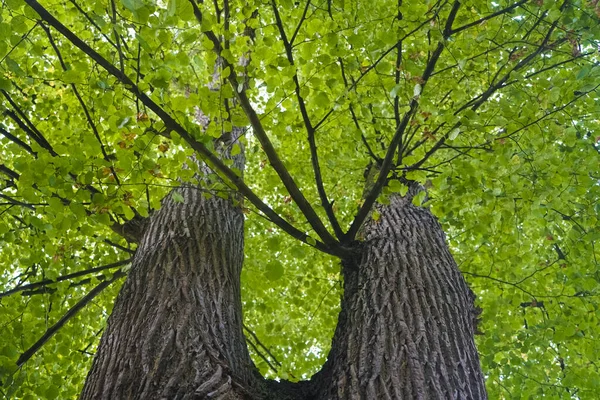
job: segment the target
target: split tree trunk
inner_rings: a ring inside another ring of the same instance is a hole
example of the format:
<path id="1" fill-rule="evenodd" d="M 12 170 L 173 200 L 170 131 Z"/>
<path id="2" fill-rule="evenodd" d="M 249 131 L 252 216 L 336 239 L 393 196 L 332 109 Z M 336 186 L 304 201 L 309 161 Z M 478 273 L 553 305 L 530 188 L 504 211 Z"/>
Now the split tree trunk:
<path id="1" fill-rule="evenodd" d="M 445 243 L 445 235 L 435 217 L 426 209 L 412 205 L 410 193 L 405 199 L 397 196 L 391 198 L 391 205 L 377 206 L 381 218 L 369 221 L 364 228 L 364 246 L 360 260 L 345 262 L 343 266 L 344 276 L 344 294 L 340 316 L 327 362 L 319 376 L 318 399 L 326 400 L 343 399 L 425 399 L 486 399 L 487 395 L 474 341 L 475 324 L 478 313 L 473 304 L 474 296 L 464 280 Z"/>
<path id="2" fill-rule="evenodd" d="M 183 204 L 167 199 L 146 230 L 129 276 L 119 296 L 82 394 L 81 399 L 171 399 L 175 398 L 340 400 L 345 399 L 483 399 L 487 397 L 473 337 L 476 314 L 472 295 L 446 246 L 441 227 L 428 210 L 413 206 L 408 198 L 393 197 L 389 206 L 378 206 L 380 218 L 365 225 L 360 259 L 343 261 L 345 288 L 340 316 L 329 357 L 322 370 L 310 382 L 292 383 L 265 382 L 257 374 L 248 354 L 241 327 L 240 274 L 243 256 L 243 216 L 230 202 L 216 198 L 205 200 L 195 188 L 181 189 L 186 200 Z"/>
<path id="3" fill-rule="evenodd" d="M 254 370 L 243 335 L 240 290 L 240 276 L 243 260 L 243 214 L 230 201 L 215 197 L 208 199 L 204 198 L 201 191 L 193 187 L 183 187 L 177 190 L 186 201 L 177 204 L 170 195 L 163 202 L 162 208 L 152 216 L 144 233 L 126 281 L 118 297 L 80 399 L 125 399 L 244 398 L 243 392 L 252 390 Z"/>

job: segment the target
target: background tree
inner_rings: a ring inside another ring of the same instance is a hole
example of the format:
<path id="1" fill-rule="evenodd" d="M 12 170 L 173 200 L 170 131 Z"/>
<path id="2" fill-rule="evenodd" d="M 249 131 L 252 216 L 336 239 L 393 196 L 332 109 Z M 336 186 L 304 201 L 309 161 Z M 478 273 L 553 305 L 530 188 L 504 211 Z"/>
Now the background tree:
<path id="1" fill-rule="evenodd" d="M 0 215 L 1 255 L 0 376 L 2 393 L 9 398 L 72 398 L 82 391 L 87 371 L 92 368 L 82 397 L 110 389 L 145 398 L 186 396 L 325 398 L 416 398 L 483 397 L 482 377 L 490 398 L 597 398 L 600 380 L 597 362 L 599 217 L 598 161 L 600 4 L 596 1 L 510 1 L 228 2 L 114 0 L 103 2 L 4 0 L 0 20 L 0 87 L 3 117 L 0 123 Z M 431 213 L 439 218 L 454 256 L 482 311 L 478 325 L 470 292 L 447 250 L 442 231 Z M 261 375 L 293 381 L 312 379 L 299 385 L 266 381 L 254 370 L 249 354 Z M 107 329 L 106 322 L 124 276 L 126 280 Z M 476 328 L 481 367 L 472 341 Z"/>

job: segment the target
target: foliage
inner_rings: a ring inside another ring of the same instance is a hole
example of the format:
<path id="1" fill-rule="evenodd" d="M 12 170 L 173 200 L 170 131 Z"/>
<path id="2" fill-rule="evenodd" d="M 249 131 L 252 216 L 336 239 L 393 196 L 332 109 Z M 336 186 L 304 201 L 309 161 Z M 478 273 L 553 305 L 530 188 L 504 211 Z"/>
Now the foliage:
<path id="1" fill-rule="evenodd" d="M 74 35 L 70 37 L 33 9 L 35 0 L 3 0 L 0 16 L 0 87 L 3 117 L 0 121 L 0 289 L 7 294 L 0 299 L 0 376 L 2 393 L 9 398 L 73 398 L 79 390 L 119 286 L 105 284 L 124 275 L 134 246 L 121 236 L 125 221 L 145 217 L 160 206 L 161 197 L 184 181 L 194 181 L 194 163 L 186 163 L 195 149 L 216 171 L 208 187 L 224 196 L 236 189 L 246 196 L 246 262 L 242 278 L 246 333 L 257 365 L 266 376 L 306 379 L 323 364 L 336 321 L 340 294 L 339 261 L 343 243 L 360 236 L 358 229 L 374 200 L 407 190 L 396 177 L 420 181 L 428 190 L 426 203 L 442 222 L 458 264 L 477 295 L 483 314 L 477 343 L 491 398 L 598 398 L 600 375 L 595 355 L 600 351 L 599 325 L 600 190 L 598 185 L 600 86 L 598 1 L 412 1 L 212 2 L 129 0 L 98 2 L 46 0 L 42 6 Z M 213 155 L 213 142 L 234 126 L 253 127 L 243 140 L 246 155 L 245 188 L 236 179 L 239 173 Z M 17 361 L 46 332 L 99 284 L 109 286 L 65 323 L 30 359 L 17 369 Z M 374 186 L 364 188 L 368 164 L 373 165 Z M 88 51 L 72 38 L 78 38 L 94 50 Z M 122 261 L 112 268 L 92 269 Z"/>

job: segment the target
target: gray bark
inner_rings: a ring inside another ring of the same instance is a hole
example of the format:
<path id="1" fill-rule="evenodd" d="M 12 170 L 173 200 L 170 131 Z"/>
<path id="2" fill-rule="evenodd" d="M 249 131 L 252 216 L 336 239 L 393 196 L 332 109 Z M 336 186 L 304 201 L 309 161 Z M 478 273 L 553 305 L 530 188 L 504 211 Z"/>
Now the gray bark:
<path id="1" fill-rule="evenodd" d="M 159 212 L 153 216 L 145 233 L 129 276 L 119 296 L 82 394 L 81 399 L 169 399 L 178 398 L 339 400 L 346 399 L 485 399 L 487 395 L 473 338 L 477 313 L 473 304 L 473 296 L 449 252 L 440 225 L 427 209 L 413 206 L 409 198 L 393 197 L 389 206 L 377 206 L 381 218 L 365 223 L 358 259 L 343 261 L 344 289 L 341 312 L 328 359 L 322 370 L 307 383 L 266 382 L 257 374 L 248 354 L 241 328 L 240 273 L 243 255 L 243 218 L 239 210 L 228 201 L 216 198 L 205 200 L 195 188 L 181 189 L 186 200 L 183 205 L 168 198 Z"/>
<path id="2" fill-rule="evenodd" d="M 474 296 L 464 280 L 446 245 L 443 232 L 438 222 L 428 210 L 412 205 L 410 193 L 405 199 L 395 195 L 388 206 L 377 206 L 381 218 L 369 221 L 364 228 L 364 246 L 361 259 L 343 263 L 345 286 L 341 312 L 328 361 L 319 376 L 318 399 L 483 399 L 487 397 L 473 336 L 478 312 L 473 305 Z"/>
<path id="3" fill-rule="evenodd" d="M 240 294 L 240 275 L 243 259 L 243 216 L 240 209 L 227 200 L 215 197 L 207 200 L 196 187 L 183 187 L 177 190 L 185 197 L 185 203 L 177 203 L 170 196 L 166 198 L 161 209 L 152 216 L 135 256 L 131 271 L 118 297 L 80 399 L 148 399 L 203 398 L 207 397 L 231 399 L 242 398 L 244 392 L 253 390 L 254 367 L 248 354 L 242 330 L 242 318 Z"/>

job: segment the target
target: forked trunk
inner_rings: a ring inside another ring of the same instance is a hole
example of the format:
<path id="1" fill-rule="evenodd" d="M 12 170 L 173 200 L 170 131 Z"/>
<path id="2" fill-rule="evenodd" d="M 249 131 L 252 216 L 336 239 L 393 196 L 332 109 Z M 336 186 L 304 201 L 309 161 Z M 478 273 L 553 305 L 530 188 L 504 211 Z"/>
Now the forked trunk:
<path id="1" fill-rule="evenodd" d="M 119 296 L 82 394 L 81 399 L 173 399 L 177 398 L 342 400 L 401 399 L 486 399 L 485 387 L 473 338 L 476 313 L 472 295 L 448 250 L 441 227 L 428 210 L 412 205 L 410 198 L 393 197 L 389 206 L 378 206 L 379 220 L 366 222 L 360 258 L 343 262 L 345 287 L 341 313 L 328 360 L 321 371 L 310 382 L 292 383 L 267 383 L 258 376 L 248 354 L 241 326 L 240 277 L 243 255 L 243 215 L 228 201 L 216 198 L 206 200 L 196 188 L 180 189 L 186 203 L 176 203 L 169 197 L 147 228 L 128 278 Z"/>

